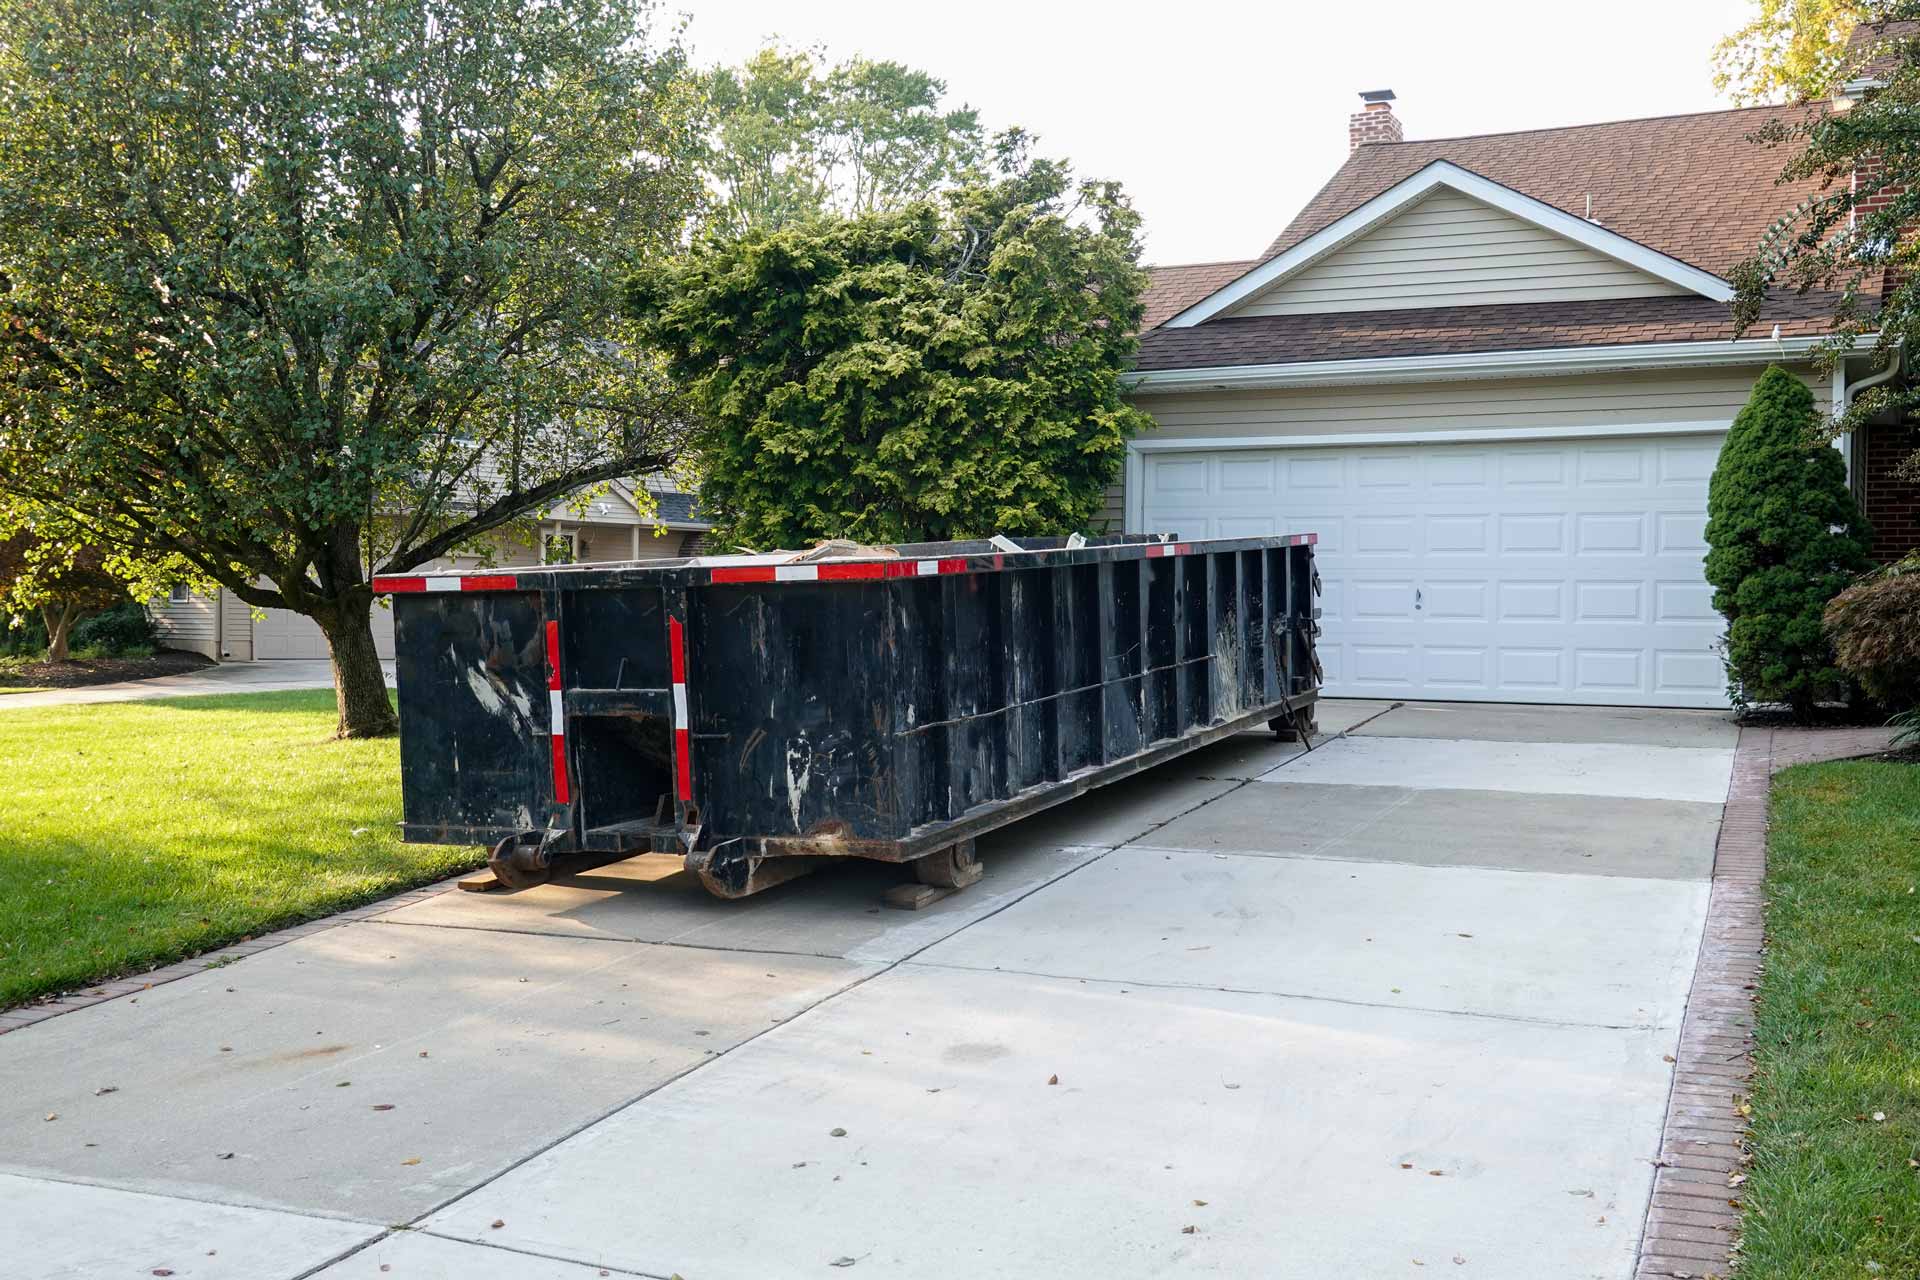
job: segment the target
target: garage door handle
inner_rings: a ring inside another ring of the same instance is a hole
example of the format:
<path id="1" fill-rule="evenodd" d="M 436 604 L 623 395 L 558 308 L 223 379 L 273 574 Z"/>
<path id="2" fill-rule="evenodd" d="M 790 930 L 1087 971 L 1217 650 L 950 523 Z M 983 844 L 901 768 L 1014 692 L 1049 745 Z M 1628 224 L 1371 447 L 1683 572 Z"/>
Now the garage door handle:
<path id="1" fill-rule="evenodd" d="M 1421 589 L 1416 588 L 1415 603 L 1416 610 L 1420 610 L 1422 606 L 1423 595 Z"/>

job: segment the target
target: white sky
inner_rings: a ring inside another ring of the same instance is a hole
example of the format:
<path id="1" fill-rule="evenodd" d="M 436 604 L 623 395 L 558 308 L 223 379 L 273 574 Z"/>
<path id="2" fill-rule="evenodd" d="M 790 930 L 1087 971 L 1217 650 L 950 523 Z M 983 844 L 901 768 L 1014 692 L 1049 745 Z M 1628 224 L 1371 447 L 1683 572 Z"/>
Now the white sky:
<path id="1" fill-rule="evenodd" d="M 1041 153 L 1068 157 L 1082 176 L 1120 179 L 1145 217 L 1147 262 L 1171 263 L 1254 257 L 1334 171 L 1347 152 L 1346 121 L 1362 90 L 1391 88 L 1409 139 L 1421 139 L 1707 110 L 1727 106 L 1712 90 L 1709 55 L 1715 41 L 1746 21 L 1751 0 L 1620 0 L 1598 5 L 1549 0 L 1349 0 L 1345 2 L 1166 0 L 1156 4 L 973 0 L 958 6 L 896 0 L 663 0 L 667 10 L 689 14 L 688 40 L 702 63 L 737 62 L 772 36 L 799 46 L 823 45 L 834 60 L 857 53 L 904 62 L 946 79 L 951 102 L 978 107 L 989 130 L 1016 123 L 1041 136 Z"/>

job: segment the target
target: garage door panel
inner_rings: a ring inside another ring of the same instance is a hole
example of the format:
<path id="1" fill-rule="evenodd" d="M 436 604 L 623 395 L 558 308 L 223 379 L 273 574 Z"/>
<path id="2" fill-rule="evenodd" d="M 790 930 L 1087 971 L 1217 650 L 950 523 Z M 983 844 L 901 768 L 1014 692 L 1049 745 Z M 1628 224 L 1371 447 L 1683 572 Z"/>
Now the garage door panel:
<path id="1" fill-rule="evenodd" d="M 1644 621 L 1644 602 L 1649 584 L 1641 581 L 1579 581 L 1574 584 L 1575 614 L 1577 620 L 1584 622 Z"/>
<path id="2" fill-rule="evenodd" d="M 1429 555 L 1466 555 L 1485 554 L 1490 548 L 1489 524 L 1491 518 L 1484 514 L 1448 514 L 1427 516 L 1424 521 L 1425 549 Z"/>
<path id="3" fill-rule="evenodd" d="M 1720 440 L 1718 435 L 1663 439 L 1246 451 L 1153 455 L 1148 472 L 1188 486 L 1176 494 L 1146 486 L 1146 528 L 1203 536 L 1315 531 L 1322 580 L 1322 660 L 1329 692 L 1482 700 L 1725 706 L 1723 673 L 1712 647 L 1723 629 L 1702 576 L 1705 495 Z"/>
<path id="4" fill-rule="evenodd" d="M 1566 489 L 1568 485 L 1567 461 L 1561 450 L 1516 450 L 1505 451 L 1501 456 L 1501 482 L 1506 491 L 1531 492 Z"/>
<path id="5" fill-rule="evenodd" d="M 1567 518 L 1563 512 L 1527 512 L 1501 515 L 1499 519 L 1499 552 L 1508 556 L 1534 555 L 1539 556 L 1560 556 L 1567 550 L 1566 528 Z"/>
<path id="6" fill-rule="evenodd" d="M 1583 447 L 1578 452 L 1578 482 L 1583 489 L 1600 489 L 1616 486 L 1642 487 L 1645 482 L 1645 453 L 1639 446 L 1619 447 Z"/>
<path id="7" fill-rule="evenodd" d="M 1456 695 L 1483 694 L 1490 692 L 1489 676 L 1491 655 L 1485 646 L 1428 645 L 1424 647 L 1425 683 L 1430 688 L 1449 690 Z"/>
<path id="8" fill-rule="evenodd" d="M 1489 610 L 1493 584 L 1486 579 L 1463 580 L 1436 579 L 1429 577 L 1422 581 L 1422 609 L 1428 619 L 1436 622 L 1465 621 L 1484 623 L 1491 621 Z"/>

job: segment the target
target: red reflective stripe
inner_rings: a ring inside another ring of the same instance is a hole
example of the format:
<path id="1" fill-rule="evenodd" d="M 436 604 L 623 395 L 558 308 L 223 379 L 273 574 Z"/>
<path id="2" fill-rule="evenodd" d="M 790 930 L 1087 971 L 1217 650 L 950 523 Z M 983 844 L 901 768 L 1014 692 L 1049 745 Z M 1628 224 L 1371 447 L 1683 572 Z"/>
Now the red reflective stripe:
<path id="1" fill-rule="evenodd" d="M 416 592 L 425 590 L 426 580 L 424 576 L 375 576 L 371 585 L 375 594 L 386 594 L 398 592 Z"/>
<path id="2" fill-rule="evenodd" d="M 715 583 L 744 582 L 770 582 L 775 580 L 775 570 L 773 566 L 734 566 L 716 568 L 711 571 L 710 580 Z"/>
<path id="3" fill-rule="evenodd" d="M 685 729 L 676 729 L 674 735 L 676 766 L 676 786 L 678 799 L 684 802 L 692 802 L 692 793 L 690 759 L 690 732 Z"/>
<path id="4" fill-rule="evenodd" d="M 518 586 L 517 576 L 511 575 L 477 575 L 460 578 L 460 590 L 467 591 L 516 590 Z"/>
<path id="5" fill-rule="evenodd" d="M 565 737 L 557 732 L 550 736 L 552 760 L 554 799 L 558 803 L 565 804 L 570 802 L 570 792 L 565 753 Z"/>
<path id="6" fill-rule="evenodd" d="M 687 693 L 687 667 L 683 623 L 676 617 L 669 616 L 670 681 L 673 686 L 672 693 L 677 704 L 686 705 Z M 676 723 L 674 730 L 674 747 L 677 797 L 681 801 L 690 803 L 692 799 L 690 726 L 684 723 Z M 680 719 L 676 706 L 676 720 Z"/>
<path id="7" fill-rule="evenodd" d="M 818 580 L 857 580 L 880 579 L 886 576 L 891 565 L 884 562 L 867 562 L 859 563 L 823 564 L 818 566 Z"/>
<path id="8" fill-rule="evenodd" d="M 548 678 L 548 688 L 552 690 L 561 690 L 560 649 L 558 621 L 547 621 L 545 630 L 546 648 L 549 667 Z"/>

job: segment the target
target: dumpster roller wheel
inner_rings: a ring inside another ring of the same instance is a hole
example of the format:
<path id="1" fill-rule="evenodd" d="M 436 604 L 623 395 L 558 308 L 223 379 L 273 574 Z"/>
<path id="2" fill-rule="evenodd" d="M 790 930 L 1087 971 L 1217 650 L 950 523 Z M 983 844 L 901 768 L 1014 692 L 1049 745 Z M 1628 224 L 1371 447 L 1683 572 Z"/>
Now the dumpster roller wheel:
<path id="1" fill-rule="evenodd" d="M 974 839 L 967 839 L 913 861 L 913 866 L 917 877 L 921 884 L 950 889 L 960 889 L 970 886 L 981 878 L 983 869 L 977 858 Z"/>
<path id="2" fill-rule="evenodd" d="M 494 848 L 487 866 L 502 887 L 515 891 L 536 887 L 547 882 L 553 874 L 551 855 L 542 832 L 524 832 L 505 838 Z"/>

